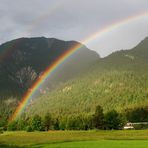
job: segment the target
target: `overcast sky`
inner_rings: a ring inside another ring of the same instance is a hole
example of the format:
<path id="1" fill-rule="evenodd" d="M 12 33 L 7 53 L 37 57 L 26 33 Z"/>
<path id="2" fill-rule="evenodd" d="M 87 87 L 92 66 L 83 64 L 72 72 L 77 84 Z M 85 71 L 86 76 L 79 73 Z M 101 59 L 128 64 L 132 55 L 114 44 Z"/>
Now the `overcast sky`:
<path id="1" fill-rule="evenodd" d="M 115 22 L 119 22 L 133 16 L 137 16 L 139 14 L 148 13 L 148 0 L 0 0 L 0 44 L 10 40 L 21 37 L 39 37 L 37 36 L 53 37 L 66 40 L 72 40 L 83 41 L 95 33 L 101 30 L 105 27 L 111 26 Z M 105 56 L 116 50 L 132 48 L 134 46 L 148 35 L 148 14 L 144 17 L 140 17 L 134 20 L 119 26 L 108 32 L 104 34 L 100 35 L 85 43 L 89 48 L 97 51 L 101 56 Z"/>

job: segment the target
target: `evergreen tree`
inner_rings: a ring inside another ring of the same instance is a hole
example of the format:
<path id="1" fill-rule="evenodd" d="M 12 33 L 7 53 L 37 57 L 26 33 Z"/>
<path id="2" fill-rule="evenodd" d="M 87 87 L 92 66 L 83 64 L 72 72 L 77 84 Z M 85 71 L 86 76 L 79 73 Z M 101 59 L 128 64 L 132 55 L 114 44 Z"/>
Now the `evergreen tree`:
<path id="1" fill-rule="evenodd" d="M 59 124 L 59 119 L 57 117 L 54 122 L 54 126 L 53 124 L 54 128 L 54 130 L 59 130 L 61 128 L 59 126 L 60 122 Z"/>
<path id="2" fill-rule="evenodd" d="M 99 129 L 103 129 L 103 123 L 104 125 L 103 121 L 104 123 L 104 118 L 103 109 L 99 104 L 97 107 L 96 105 L 96 110 L 94 115 L 93 118 L 93 123 L 95 128 Z"/>
<path id="3" fill-rule="evenodd" d="M 105 128 L 108 129 L 120 129 L 123 125 L 123 121 L 120 115 L 117 111 L 113 110 L 109 111 L 108 113 L 106 113 L 104 118 L 105 122 Z"/>
<path id="4" fill-rule="evenodd" d="M 30 122 L 32 129 L 33 130 L 42 131 L 43 130 L 43 126 L 41 117 L 39 115 L 35 115 L 31 120 L 31 124 Z"/>
<path id="5" fill-rule="evenodd" d="M 52 120 L 51 115 L 50 113 L 46 113 L 45 117 L 44 118 L 43 123 L 45 131 L 49 131 L 47 130 L 51 129 L 52 124 Z"/>

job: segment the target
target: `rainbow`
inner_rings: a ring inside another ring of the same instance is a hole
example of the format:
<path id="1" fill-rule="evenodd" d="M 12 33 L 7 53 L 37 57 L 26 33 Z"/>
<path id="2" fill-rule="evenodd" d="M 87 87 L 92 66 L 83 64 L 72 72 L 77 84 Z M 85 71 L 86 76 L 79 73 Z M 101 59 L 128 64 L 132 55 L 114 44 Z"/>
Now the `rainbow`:
<path id="1" fill-rule="evenodd" d="M 77 44 L 62 55 L 51 65 L 47 68 L 34 84 L 31 87 L 23 97 L 22 100 L 16 109 L 16 110 L 12 116 L 11 115 L 10 121 L 15 120 L 19 117 L 26 107 L 29 101 L 35 93 L 42 85 L 46 80 L 47 78 L 51 78 L 50 77 L 61 65 L 77 51 L 84 45 L 78 44 Z M 137 14 L 139 15 L 129 17 L 125 19 L 114 23 L 110 25 L 105 27 L 93 34 L 88 38 L 84 39 L 86 40 L 80 41 L 84 44 L 87 44 L 95 39 L 96 39 L 112 31 L 117 28 L 127 24 L 134 21 L 138 21 L 137 20 L 148 16 L 148 13 L 143 13 L 141 14 Z"/>
<path id="2" fill-rule="evenodd" d="M 46 80 L 48 78 L 57 70 L 60 65 L 65 62 L 67 58 L 68 58 L 72 55 L 83 46 L 80 44 L 75 45 L 73 48 L 70 49 L 62 55 L 52 64 L 41 74 L 37 80 L 31 87 L 31 88 L 28 89 L 27 93 L 23 96 L 22 100 L 19 105 L 16 109 L 14 113 L 10 118 L 9 120 L 11 121 L 17 119 L 21 114 L 24 110 L 29 101 L 32 97 L 33 95 Z"/>

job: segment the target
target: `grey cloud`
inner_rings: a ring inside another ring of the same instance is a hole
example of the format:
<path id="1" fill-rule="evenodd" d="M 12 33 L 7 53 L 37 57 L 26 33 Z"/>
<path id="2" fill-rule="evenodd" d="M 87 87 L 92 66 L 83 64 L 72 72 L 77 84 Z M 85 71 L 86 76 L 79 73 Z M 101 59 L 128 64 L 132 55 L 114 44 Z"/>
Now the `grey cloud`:
<path id="1" fill-rule="evenodd" d="M 120 20 L 122 20 L 130 16 L 134 16 L 143 12 L 147 12 L 148 8 L 148 0 L 74 0 L 12 0 L 0 0 L 0 16 L 1 20 L 0 35 L 0 43 L 16 38 L 24 36 L 40 36 L 55 37 L 68 40 L 82 40 L 86 38 L 95 32 L 102 29 L 102 28 Z M 125 47 L 131 47 L 137 40 L 142 38 L 148 34 L 147 25 L 147 21 L 142 25 L 141 23 L 137 24 L 130 25 L 129 27 L 121 28 L 117 34 L 117 35 L 110 34 L 111 38 L 115 40 L 109 41 L 109 37 L 94 40 L 90 45 L 88 44 L 89 47 L 99 52 L 104 56 L 110 53 L 118 48 L 121 49 Z M 127 37 L 127 33 L 131 34 L 130 35 L 129 41 L 123 46 L 123 37 Z M 103 46 L 107 40 L 111 43 L 107 46 Z M 142 27 L 142 29 L 138 31 L 138 27 Z M 116 42 L 113 41 L 116 40 Z"/>

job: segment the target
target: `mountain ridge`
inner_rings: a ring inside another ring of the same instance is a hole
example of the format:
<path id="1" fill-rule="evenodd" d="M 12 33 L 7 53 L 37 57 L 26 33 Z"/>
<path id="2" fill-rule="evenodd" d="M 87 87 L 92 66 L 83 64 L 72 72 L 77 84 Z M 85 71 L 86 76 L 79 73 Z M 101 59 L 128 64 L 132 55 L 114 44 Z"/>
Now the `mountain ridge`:
<path id="1" fill-rule="evenodd" d="M 92 65 L 93 61 L 96 61 L 100 56 L 95 52 L 88 49 L 87 47 L 80 43 L 76 41 L 63 41 L 58 39 L 52 38 L 38 37 L 40 38 L 21 38 L 10 41 L 1 45 L 0 48 L 0 67 L 1 77 L 0 81 L 1 87 L 2 85 L 5 90 L 10 90 L 10 96 L 11 94 L 13 97 L 13 91 L 17 94 L 17 93 L 20 95 L 24 93 L 35 81 L 43 71 L 59 58 L 60 56 L 71 48 L 76 45 L 81 44 L 81 49 L 75 53 L 74 54 L 75 60 L 73 57 L 69 62 L 69 66 L 67 67 L 62 67 L 66 69 L 62 71 L 64 76 L 64 71 L 68 71 L 66 70 L 72 66 L 70 65 L 76 65 L 75 67 L 75 71 L 74 71 L 70 73 L 69 71 L 69 78 L 74 76 L 81 71 L 86 70 L 89 65 Z M 62 76 L 58 81 L 67 81 L 65 80 L 67 79 Z M 21 92 L 20 94 L 18 93 Z"/>

